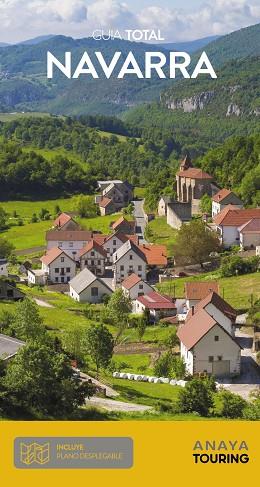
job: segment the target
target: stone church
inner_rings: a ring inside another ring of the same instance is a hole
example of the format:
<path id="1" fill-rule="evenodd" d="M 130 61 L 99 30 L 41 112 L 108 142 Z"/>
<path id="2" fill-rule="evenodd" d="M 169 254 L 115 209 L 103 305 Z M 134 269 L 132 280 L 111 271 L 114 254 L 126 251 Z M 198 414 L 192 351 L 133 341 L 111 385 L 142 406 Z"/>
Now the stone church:
<path id="1" fill-rule="evenodd" d="M 211 197 L 218 191 L 218 187 L 213 184 L 214 178 L 210 175 L 202 170 L 194 167 L 188 154 L 186 156 L 181 162 L 179 171 L 176 175 L 177 187 L 177 198 L 179 202 L 184 203 L 191 203 L 192 209 L 192 214 L 196 214 L 199 213 L 199 208 L 200 200 L 203 196 L 203 195 L 207 194 Z"/>

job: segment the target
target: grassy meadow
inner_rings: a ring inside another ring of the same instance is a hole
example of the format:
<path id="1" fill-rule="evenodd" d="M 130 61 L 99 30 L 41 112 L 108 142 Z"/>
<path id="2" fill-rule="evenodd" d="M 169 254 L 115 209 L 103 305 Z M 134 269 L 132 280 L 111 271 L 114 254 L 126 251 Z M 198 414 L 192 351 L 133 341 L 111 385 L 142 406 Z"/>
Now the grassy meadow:
<path id="1" fill-rule="evenodd" d="M 172 247 L 175 242 L 176 236 L 178 231 L 172 228 L 167 224 L 166 217 L 157 217 L 148 224 L 147 230 L 149 237 L 149 239 L 152 243 L 165 245 L 167 246 L 168 256 L 173 256 L 173 251 Z"/>

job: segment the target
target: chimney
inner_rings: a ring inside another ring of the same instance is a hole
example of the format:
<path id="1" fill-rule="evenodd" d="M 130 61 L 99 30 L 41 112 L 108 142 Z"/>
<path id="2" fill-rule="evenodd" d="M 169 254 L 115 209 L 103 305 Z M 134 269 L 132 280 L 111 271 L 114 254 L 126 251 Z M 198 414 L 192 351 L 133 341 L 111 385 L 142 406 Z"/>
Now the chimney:
<path id="1" fill-rule="evenodd" d="M 194 315 L 194 307 L 193 305 L 191 309 L 192 315 L 193 317 Z"/>

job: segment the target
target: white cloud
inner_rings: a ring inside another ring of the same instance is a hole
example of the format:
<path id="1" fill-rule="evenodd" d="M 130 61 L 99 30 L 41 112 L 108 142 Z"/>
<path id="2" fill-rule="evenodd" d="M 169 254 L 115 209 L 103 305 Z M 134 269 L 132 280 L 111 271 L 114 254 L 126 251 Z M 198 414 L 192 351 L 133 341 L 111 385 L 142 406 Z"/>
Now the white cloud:
<path id="1" fill-rule="evenodd" d="M 0 20 L 1 30 L 0 41 L 13 42 L 38 35 L 50 34 L 61 34 L 79 37 L 91 35 L 93 31 L 98 28 L 123 30 L 133 28 L 161 29 L 162 35 L 169 41 L 188 40 L 215 34 L 224 34 L 255 23 L 260 22 L 260 11 L 259 0 L 202 0 L 201 6 L 195 10 L 168 8 L 160 7 L 160 0 L 151 0 L 151 6 L 143 8 L 142 0 L 138 11 L 133 12 L 131 8 L 131 1 L 109 0 L 0 0 Z"/>

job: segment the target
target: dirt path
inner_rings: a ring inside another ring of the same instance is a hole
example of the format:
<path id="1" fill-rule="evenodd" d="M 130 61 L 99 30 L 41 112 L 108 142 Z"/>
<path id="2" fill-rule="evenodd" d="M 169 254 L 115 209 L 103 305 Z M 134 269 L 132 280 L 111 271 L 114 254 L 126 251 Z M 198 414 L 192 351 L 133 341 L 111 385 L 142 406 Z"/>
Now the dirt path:
<path id="1" fill-rule="evenodd" d="M 105 399 L 96 397 L 92 397 L 92 398 L 86 400 L 86 405 L 91 406 L 102 408 L 108 411 L 131 412 L 143 412 L 153 409 L 149 406 L 147 406 L 131 403 L 130 403 L 119 401 L 109 399 Z"/>
<path id="2" fill-rule="evenodd" d="M 54 308 L 54 306 L 47 302 L 40 299 L 34 298 L 33 298 L 37 305 L 41 307 L 50 308 Z"/>
<path id="3" fill-rule="evenodd" d="M 15 253 L 16 255 L 20 256 L 32 254 L 37 252 L 41 252 L 47 249 L 46 248 L 45 246 L 39 246 L 37 247 L 31 248 L 19 250 L 16 250 Z"/>
<path id="4" fill-rule="evenodd" d="M 109 386 L 90 376 L 81 372 L 80 375 L 81 380 L 84 381 L 91 380 L 92 383 L 98 387 L 105 389 L 106 389 L 106 393 L 107 397 L 116 397 L 120 394 L 118 392 L 113 389 Z"/>

